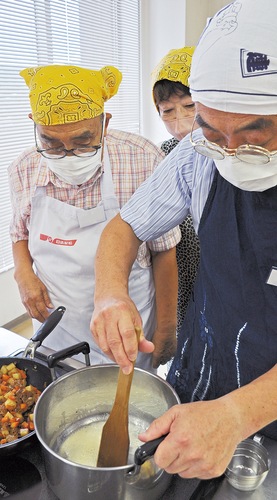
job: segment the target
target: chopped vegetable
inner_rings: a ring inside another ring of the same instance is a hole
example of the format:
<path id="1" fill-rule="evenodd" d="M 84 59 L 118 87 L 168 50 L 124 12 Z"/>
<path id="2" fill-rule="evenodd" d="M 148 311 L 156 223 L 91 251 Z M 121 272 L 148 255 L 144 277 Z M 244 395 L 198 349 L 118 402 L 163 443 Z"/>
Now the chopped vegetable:
<path id="1" fill-rule="evenodd" d="M 36 387 L 27 384 L 26 380 L 27 376 L 25 371 L 16 367 L 15 362 L 8 365 L 3 365 L 0 369 L 0 445 L 8 443 L 26 435 L 30 432 L 34 430 L 33 415 L 34 407 L 41 393 Z"/>

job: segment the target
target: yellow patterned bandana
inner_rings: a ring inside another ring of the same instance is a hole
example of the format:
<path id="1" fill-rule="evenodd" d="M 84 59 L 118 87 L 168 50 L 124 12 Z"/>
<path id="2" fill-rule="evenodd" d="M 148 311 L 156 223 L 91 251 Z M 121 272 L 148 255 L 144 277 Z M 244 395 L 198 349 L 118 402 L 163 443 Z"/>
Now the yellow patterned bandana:
<path id="1" fill-rule="evenodd" d="M 30 90 L 29 95 L 33 119 L 37 124 L 44 125 L 58 125 L 81 121 L 81 120 L 93 118 L 103 113 L 104 109 L 104 103 L 110 98 L 117 93 L 122 77 L 121 72 L 116 68 L 112 66 L 107 66 L 98 71 L 70 65 L 50 65 L 50 66 L 27 68 L 20 72 Z"/>
<path id="2" fill-rule="evenodd" d="M 159 63 L 153 71 L 151 75 L 152 83 L 152 89 L 158 81 L 165 79 L 175 82 L 179 82 L 188 87 L 188 79 L 190 74 L 190 70 L 192 57 L 195 47 L 182 47 L 184 48 L 170 50 L 166 55 Z"/>

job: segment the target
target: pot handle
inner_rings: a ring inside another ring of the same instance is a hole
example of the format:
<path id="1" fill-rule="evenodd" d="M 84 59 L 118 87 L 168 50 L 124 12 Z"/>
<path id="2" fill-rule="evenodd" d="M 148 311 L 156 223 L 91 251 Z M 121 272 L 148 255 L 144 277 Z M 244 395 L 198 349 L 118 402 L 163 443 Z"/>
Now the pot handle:
<path id="1" fill-rule="evenodd" d="M 157 449 L 160 443 L 166 438 L 168 434 L 167 434 L 153 440 L 147 442 L 136 449 L 134 456 L 134 461 L 137 466 L 141 466 L 144 462 L 153 456 Z"/>
<path id="2" fill-rule="evenodd" d="M 64 306 L 59 306 L 56 310 L 51 313 L 42 324 L 32 337 L 26 347 L 24 352 L 23 357 L 27 357 L 29 354 L 31 359 L 34 359 L 36 349 L 41 345 L 44 339 L 48 336 L 61 320 L 66 309 Z"/>
<path id="3" fill-rule="evenodd" d="M 51 372 L 53 380 L 57 379 L 54 369 L 58 363 L 60 361 L 78 354 L 83 353 L 85 357 L 86 366 L 90 366 L 90 357 L 89 359 L 90 347 L 88 342 L 81 342 L 74 345 L 51 354 L 47 358 L 47 362 Z"/>

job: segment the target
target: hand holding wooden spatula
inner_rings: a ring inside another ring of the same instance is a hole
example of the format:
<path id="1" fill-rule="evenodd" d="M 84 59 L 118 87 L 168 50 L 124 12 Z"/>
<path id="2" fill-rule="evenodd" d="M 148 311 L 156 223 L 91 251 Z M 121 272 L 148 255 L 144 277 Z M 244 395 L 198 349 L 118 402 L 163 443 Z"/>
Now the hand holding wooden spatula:
<path id="1" fill-rule="evenodd" d="M 129 398 L 134 368 L 134 361 L 132 370 L 130 374 L 125 375 L 120 368 L 118 378 L 117 389 L 114 404 L 110 414 L 103 428 L 97 463 L 97 467 L 115 467 L 127 465 L 129 449 L 128 409 L 129 405 Z M 141 329 L 137 327 L 135 327 L 138 343 L 140 337 Z"/>

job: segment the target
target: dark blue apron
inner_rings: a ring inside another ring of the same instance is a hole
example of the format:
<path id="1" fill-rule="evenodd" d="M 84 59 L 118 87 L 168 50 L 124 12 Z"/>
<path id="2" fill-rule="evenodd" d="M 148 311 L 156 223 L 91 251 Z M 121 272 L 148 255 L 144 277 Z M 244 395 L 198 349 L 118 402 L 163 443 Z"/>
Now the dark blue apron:
<path id="1" fill-rule="evenodd" d="M 178 340 L 177 354 L 172 363 L 167 379 L 177 392 L 182 402 L 215 399 L 248 383 L 271 369 L 277 362 L 277 286 L 266 284 L 272 267 L 277 265 L 277 186 L 261 193 L 244 191 L 235 187 L 220 176 L 217 171 L 200 221 L 199 234 L 201 254 L 199 271 L 191 301 Z M 277 421 L 263 430 L 265 434 L 277 440 Z"/>

